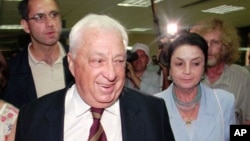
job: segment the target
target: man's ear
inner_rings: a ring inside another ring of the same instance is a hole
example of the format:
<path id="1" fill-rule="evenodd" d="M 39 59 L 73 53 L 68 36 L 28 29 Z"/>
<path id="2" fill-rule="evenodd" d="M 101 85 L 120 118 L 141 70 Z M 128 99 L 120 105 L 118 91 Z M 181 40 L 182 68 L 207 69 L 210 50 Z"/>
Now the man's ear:
<path id="1" fill-rule="evenodd" d="M 27 21 L 23 19 L 21 20 L 21 24 L 23 28 L 26 33 L 30 33 L 30 29 Z"/>
<path id="2" fill-rule="evenodd" d="M 74 61 L 73 54 L 70 52 L 69 51 L 67 55 L 68 65 L 70 66 L 68 66 L 71 73 L 75 78 L 74 70 L 75 66 L 74 68 Z"/>

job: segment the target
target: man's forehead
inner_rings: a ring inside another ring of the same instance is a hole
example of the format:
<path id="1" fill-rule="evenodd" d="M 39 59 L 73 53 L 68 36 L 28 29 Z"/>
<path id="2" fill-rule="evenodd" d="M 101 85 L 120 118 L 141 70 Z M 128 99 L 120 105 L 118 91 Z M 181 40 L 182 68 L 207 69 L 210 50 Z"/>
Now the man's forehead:
<path id="1" fill-rule="evenodd" d="M 139 49 L 137 50 L 136 51 L 136 52 L 142 54 L 146 54 L 144 50 L 140 49 Z"/>

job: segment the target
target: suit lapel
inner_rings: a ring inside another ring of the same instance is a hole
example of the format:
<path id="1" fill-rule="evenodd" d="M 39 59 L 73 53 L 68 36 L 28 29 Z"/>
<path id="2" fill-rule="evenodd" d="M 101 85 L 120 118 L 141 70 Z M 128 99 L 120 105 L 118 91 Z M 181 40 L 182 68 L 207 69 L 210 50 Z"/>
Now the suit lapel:
<path id="1" fill-rule="evenodd" d="M 46 135 L 48 138 L 48 140 L 59 141 L 63 141 L 64 123 L 64 103 L 65 99 L 66 91 L 65 91 L 59 95 L 57 100 L 56 98 L 52 104 L 50 105 L 47 113 L 45 117 L 45 119 L 48 123 L 47 135 Z"/>
<path id="2" fill-rule="evenodd" d="M 144 134 L 144 130 L 141 129 L 145 129 L 144 125 L 140 120 L 140 119 L 144 118 L 140 116 L 140 108 L 137 103 L 138 102 L 133 96 L 133 91 L 129 91 L 131 90 L 125 88 L 123 92 L 120 97 L 120 109 L 121 115 L 122 129 L 123 141 L 139 140 L 143 141 L 145 136 Z"/>

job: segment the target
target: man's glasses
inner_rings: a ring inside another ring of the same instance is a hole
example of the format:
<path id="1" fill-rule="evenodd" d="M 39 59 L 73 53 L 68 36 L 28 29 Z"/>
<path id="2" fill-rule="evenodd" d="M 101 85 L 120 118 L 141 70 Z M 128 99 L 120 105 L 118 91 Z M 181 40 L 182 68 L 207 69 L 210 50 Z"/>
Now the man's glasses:
<path id="1" fill-rule="evenodd" d="M 33 20 L 37 22 L 37 23 L 41 23 L 45 22 L 46 18 L 47 20 L 47 15 L 44 13 L 39 13 L 30 18 L 26 19 L 27 20 Z M 60 17 L 60 13 L 56 11 L 53 11 L 48 14 L 48 15 L 50 18 L 55 20 L 59 18 Z"/>

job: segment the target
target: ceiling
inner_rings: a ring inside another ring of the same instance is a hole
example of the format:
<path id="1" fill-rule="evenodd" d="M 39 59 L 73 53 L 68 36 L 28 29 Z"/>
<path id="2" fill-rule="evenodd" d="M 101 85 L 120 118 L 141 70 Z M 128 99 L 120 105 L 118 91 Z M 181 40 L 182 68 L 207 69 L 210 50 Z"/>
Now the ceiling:
<path id="1" fill-rule="evenodd" d="M 215 16 L 221 17 L 221 18 L 237 27 L 245 27 L 250 25 L 250 0 L 164 0 L 156 4 L 154 8 L 159 21 L 159 26 L 163 29 L 162 27 L 165 27 L 167 23 L 172 22 L 177 22 L 180 29 L 186 29 L 188 28 L 197 21 L 206 17 Z M 152 10 L 150 6 L 145 8 L 137 7 L 125 7 L 117 6 L 118 3 L 125 0 L 58 0 L 60 5 L 61 12 L 64 23 L 64 31 L 68 31 L 80 18 L 89 13 L 108 14 L 122 22 L 128 29 L 139 28 L 147 28 L 151 30 L 143 32 L 137 32 L 143 34 L 155 34 L 155 30 L 154 26 Z M 20 22 L 20 17 L 17 11 L 17 2 L 10 1 L 0 0 L 0 25 L 19 24 Z M 234 12 L 228 13 L 223 15 L 219 14 L 204 13 L 200 11 L 202 10 L 218 6 L 225 5 L 244 6 L 245 10 Z M 0 29 L 0 44 L 11 44 L 17 35 L 24 34 L 22 29 L 16 30 L 6 30 Z"/>

